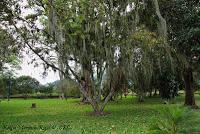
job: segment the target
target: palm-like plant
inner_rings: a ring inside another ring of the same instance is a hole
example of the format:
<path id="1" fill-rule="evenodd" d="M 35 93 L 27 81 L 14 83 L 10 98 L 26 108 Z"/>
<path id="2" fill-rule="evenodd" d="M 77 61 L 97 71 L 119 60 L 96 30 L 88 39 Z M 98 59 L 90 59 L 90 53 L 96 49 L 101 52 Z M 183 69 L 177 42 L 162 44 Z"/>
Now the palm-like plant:
<path id="1" fill-rule="evenodd" d="M 169 107 L 162 109 L 160 113 L 161 113 L 161 118 L 159 118 L 156 122 L 151 128 L 151 133 L 168 134 L 176 134 L 181 132 L 182 128 L 181 126 L 189 122 L 193 115 L 193 113 L 189 110 L 185 108 L 181 108 L 177 106 L 175 107 Z"/>

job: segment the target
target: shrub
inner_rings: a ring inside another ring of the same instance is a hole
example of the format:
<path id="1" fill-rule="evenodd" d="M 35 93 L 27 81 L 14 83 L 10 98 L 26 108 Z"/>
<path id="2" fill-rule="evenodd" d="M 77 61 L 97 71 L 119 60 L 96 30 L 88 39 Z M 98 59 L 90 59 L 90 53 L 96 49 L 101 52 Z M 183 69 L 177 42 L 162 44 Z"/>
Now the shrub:
<path id="1" fill-rule="evenodd" d="M 64 91 L 64 93 L 65 93 L 67 97 L 80 97 L 81 93 L 80 92 L 79 85 L 75 82 L 71 80 L 64 80 L 60 81 L 57 87 L 58 92 Z"/>
<path id="2" fill-rule="evenodd" d="M 165 108 L 160 111 L 161 117 L 156 121 L 150 129 L 151 134 L 152 133 L 159 134 L 174 134 L 183 133 L 187 131 L 192 128 L 190 128 L 189 128 L 191 124 L 194 126 L 192 126 L 193 132 L 196 129 L 192 122 L 195 122 L 194 115 L 194 113 L 190 110 L 186 108 L 181 108 L 177 106 L 168 108 L 170 107 Z M 189 123 L 190 125 L 188 125 Z"/>

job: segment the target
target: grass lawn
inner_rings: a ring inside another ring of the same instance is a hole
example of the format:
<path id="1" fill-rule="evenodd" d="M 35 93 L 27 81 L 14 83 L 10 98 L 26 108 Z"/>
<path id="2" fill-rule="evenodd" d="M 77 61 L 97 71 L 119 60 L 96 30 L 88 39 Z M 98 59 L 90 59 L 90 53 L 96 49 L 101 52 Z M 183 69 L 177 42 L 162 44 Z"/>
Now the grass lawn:
<path id="1" fill-rule="evenodd" d="M 107 134 L 116 132 L 120 134 L 126 133 L 135 134 L 145 134 L 149 132 L 149 128 L 155 121 L 159 116 L 158 110 L 166 106 L 161 99 L 157 98 L 150 99 L 146 99 L 146 102 L 142 103 L 138 103 L 136 97 L 128 97 L 128 98 L 109 103 L 104 111 L 111 113 L 111 114 L 101 117 L 97 117 L 89 116 L 88 113 L 92 111 L 91 107 L 88 105 L 79 104 L 80 99 L 68 99 L 67 101 L 63 100 L 55 99 L 47 99 L 41 100 L 37 99 L 31 100 L 11 100 L 10 102 L 4 101 L 0 101 L 0 134 L 16 133 L 21 134 L 25 133 L 29 134 L 33 133 L 40 134 L 67 134 L 65 133 L 74 134 L 79 134 L 83 133 L 90 134 Z M 183 105 L 183 97 L 176 98 L 176 104 L 169 104 L 172 108 L 177 105 Z M 200 124 L 200 110 L 195 110 L 194 112 L 196 115 L 198 120 L 198 124 Z M 32 103 L 37 103 L 37 109 L 30 109 Z M 200 104 L 200 98 L 199 95 L 196 99 L 199 106 Z"/>

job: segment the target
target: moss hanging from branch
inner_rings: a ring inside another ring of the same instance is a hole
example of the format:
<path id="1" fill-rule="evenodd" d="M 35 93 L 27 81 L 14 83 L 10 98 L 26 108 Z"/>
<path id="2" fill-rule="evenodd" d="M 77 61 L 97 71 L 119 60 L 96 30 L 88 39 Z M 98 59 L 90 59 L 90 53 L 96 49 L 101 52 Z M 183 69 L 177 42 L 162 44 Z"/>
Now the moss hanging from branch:
<path id="1" fill-rule="evenodd" d="M 158 0 L 153 0 L 153 2 L 155 9 L 156 14 L 159 20 L 158 25 L 158 31 L 161 37 L 163 37 L 166 41 L 167 37 L 167 25 L 166 21 L 161 14 L 159 6 Z"/>

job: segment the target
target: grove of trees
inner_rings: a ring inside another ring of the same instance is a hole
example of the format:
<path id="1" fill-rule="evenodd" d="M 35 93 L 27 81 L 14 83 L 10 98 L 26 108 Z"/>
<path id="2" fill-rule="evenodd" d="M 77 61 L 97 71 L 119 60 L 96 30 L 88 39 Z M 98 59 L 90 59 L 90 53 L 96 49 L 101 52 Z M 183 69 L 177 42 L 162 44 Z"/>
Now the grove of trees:
<path id="1" fill-rule="evenodd" d="M 104 114 L 106 103 L 116 95 L 129 89 L 136 93 L 139 101 L 143 102 L 147 95 L 151 96 L 155 94 L 159 93 L 162 98 L 172 98 L 176 96 L 179 89 L 185 89 L 185 100 L 184 104 L 188 106 L 196 106 L 195 101 L 194 92 L 199 86 L 199 78 L 200 48 L 200 2 L 196 0 L 96 0 L 27 0 L 22 2 L 17 0 L 4 0 L 0 2 L 0 35 L 1 44 L 0 55 L 1 59 L 0 69 L 2 70 L 3 64 L 11 62 L 22 51 L 28 50 L 30 54 L 35 54 L 43 63 L 44 69 L 52 68 L 54 70 L 59 72 L 61 81 L 65 79 L 70 80 L 78 85 L 84 101 L 89 102 L 93 109 L 95 114 L 100 115 Z M 66 86 L 69 89 L 70 82 L 59 85 L 64 98 L 65 91 L 62 86 Z M 38 84 L 34 79 L 31 83 L 27 83 L 27 86 L 33 86 Z M 26 82 L 25 78 L 18 79 L 18 84 Z M 39 59 L 32 59 L 35 63 Z M 4 53 L 9 52 L 10 54 Z"/>

